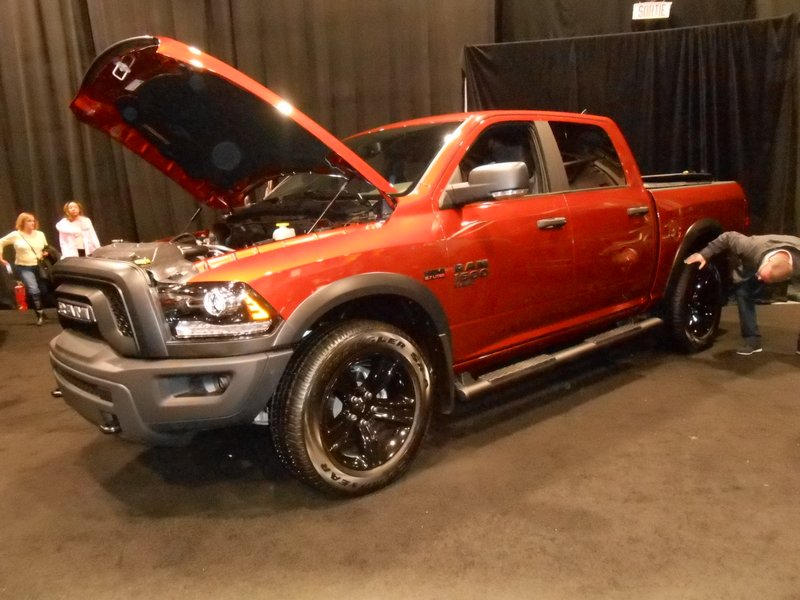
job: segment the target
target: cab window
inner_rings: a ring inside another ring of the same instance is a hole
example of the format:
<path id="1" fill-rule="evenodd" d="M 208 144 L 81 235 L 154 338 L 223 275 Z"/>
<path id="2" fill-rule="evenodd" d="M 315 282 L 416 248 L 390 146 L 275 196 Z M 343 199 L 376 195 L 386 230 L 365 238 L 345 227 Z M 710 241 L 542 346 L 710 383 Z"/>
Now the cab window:
<path id="1" fill-rule="evenodd" d="M 566 122 L 550 122 L 563 162 L 570 190 L 575 190 L 622 186 L 626 183 L 624 172 L 618 155 L 608 135 L 601 127 L 589 124 Z"/>

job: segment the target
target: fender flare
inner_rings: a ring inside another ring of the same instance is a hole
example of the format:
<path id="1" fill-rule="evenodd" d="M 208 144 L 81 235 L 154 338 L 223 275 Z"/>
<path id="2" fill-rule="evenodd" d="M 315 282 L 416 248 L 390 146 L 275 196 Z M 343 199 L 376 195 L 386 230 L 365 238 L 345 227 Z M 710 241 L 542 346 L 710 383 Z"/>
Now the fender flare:
<path id="1" fill-rule="evenodd" d="M 449 342 L 450 336 L 449 324 L 445 312 L 438 299 L 425 285 L 409 277 L 395 273 L 375 272 L 351 276 L 328 284 L 318 289 L 304 300 L 300 304 L 284 322 L 275 341 L 276 346 L 290 345 L 298 342 L 310 327 L 327 312 L 336 307 L 356 299 L 378 295 L 394 295 L 410 299 L 420 305 L 430 317 L 434 324 L 438 336 L 444 336 Z"/>

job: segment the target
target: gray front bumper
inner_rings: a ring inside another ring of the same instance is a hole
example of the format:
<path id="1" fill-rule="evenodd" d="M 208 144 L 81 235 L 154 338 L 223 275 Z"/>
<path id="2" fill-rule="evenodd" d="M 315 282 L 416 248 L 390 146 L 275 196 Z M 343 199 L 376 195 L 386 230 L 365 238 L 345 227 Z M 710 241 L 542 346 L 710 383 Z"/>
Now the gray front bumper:
<path id="1" fill-rule="evenodd" d="M 67 403 L 86 419 L 107 431 L 118 429 L 121 436 L 127 439 L 153 445 L 172 445 L 187 441 L 195 432 L 251 422 L 267 405 L 292 354 L 291 349 L 230 357 L 171 359 L 139 359 L 122 357 L 105 343 L 66 329 L 50 342 L 50 358 L 56 380 Z M 228 381 L 226 386 L 215 387 L 207 382 Z"/>

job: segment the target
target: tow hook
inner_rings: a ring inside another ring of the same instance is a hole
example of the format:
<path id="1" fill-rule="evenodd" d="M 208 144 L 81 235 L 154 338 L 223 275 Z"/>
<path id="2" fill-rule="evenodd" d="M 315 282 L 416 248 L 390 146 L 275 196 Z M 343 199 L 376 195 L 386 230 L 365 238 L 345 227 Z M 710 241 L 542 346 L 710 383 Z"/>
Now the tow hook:
<path id="1" fill-rule="evenodd" d="M 99 429 L 105 434 L 116 434 L 121 431 L 121 427 L 117 418 L 115 415 L 105 412 L 101 411 L 101 415 L 104 423 L 99 425 Z"/>

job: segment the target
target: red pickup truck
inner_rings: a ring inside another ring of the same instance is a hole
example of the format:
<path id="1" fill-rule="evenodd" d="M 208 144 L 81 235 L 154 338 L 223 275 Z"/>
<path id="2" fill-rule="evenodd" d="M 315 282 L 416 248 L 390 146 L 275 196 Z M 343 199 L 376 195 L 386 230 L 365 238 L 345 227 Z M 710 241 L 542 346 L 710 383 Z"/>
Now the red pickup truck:
<path id="1" fill-rule="evenodd" d="M 686 267 L 682 259 L 724 231 L 746 229 L 746 203 L 740 186 L 695 175 L 642 177 L 622 133 L 610 119 L 592 115 L 514 110 L 443 115 L 393 124 L 340 140 L 265 87 L 203 52 L 168 38 L 140 37 L 117 43 L 93 62 L 71 107 L 78 118 L 102 130 L 165 173 L 202 202 L 220 209 L 221 219 L 206 236 L 180 236 L 173 241 L 110 244 L 89 257 L 62 259 L 55 268 L 58 313 L 63 330 L 50 344 L 51 364 L 66 403 L 104 431 L 150 444 L 183 442 L 199 431 L 249 423 L 268 426 L 278 456 L 295 476 L 319 489 L 345 495 L 364 494 L 392 482 L 409 467 L 434 412 L 450 413 L 458 402 L 479 398 L 578 356 L 660 326 L 683 351 L 698 351 L 712 344 L 725 296 L 722 269 Z"/>

